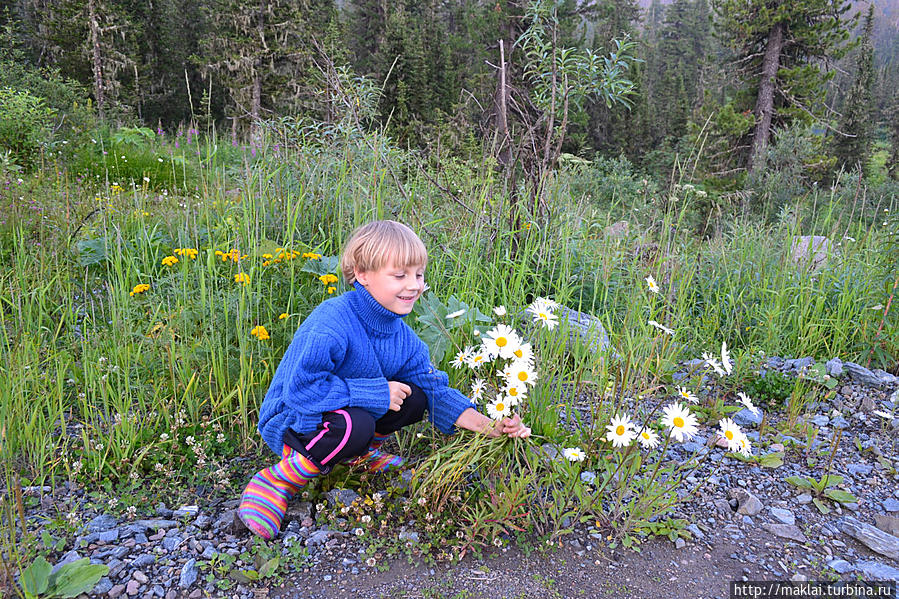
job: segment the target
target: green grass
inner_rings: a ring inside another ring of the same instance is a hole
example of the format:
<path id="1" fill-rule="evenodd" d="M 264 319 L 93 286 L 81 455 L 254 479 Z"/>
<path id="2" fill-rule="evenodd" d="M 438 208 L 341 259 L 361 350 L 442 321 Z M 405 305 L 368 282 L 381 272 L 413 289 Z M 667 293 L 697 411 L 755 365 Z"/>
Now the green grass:
<path id="1" fill-rule="evenodd" d="M 447 162 L 424 177 L 412 156 L 394 148 L 381 136 L 337 129 L 336 137 L 305 130 L 294 138 L 279 130 L 254 153 L 204 138 L 191 141 L 200 153 L 158 163 L 167 148 L 161 141 L 142 141 L 132 147 L 128 165 L 143 165 L 124 181 L 125 166 L 90 160 L 79 172 L 61 164 L 32 174 L 0 196 L 0 378 L 0 433 L 7 499 L 18 485 L 100 480 L 164 494 L 183 481 L 215 480 L 223 489 L 239 489 L 251 472 L 224 472 L 219 465 L 237 452 L 263 451 L 254 426 L 260 401 L 297 324 L 329 294 L 317 276 L 334 271 L 332 259 L 354 226 L 375 218 L 396 218 L 417 229 L 431 252 L 426 280 L 442 302 L 452 295 L 487 314 L 500 303 L 516 314 L 538 295 L 601 317 L 622 361 L 599 360 L 584 347 L 567 348 L 558 334 L 539 343 L 541 377 L 530 412 L 536 433 L 545 441 L 591 449 L 590 468 L 603 469 L 598 456 L 610 451 L 601 426 L 580 440 L 559 429 L 556 382 L 601 389 L 614 379 L 618 391 L 592 407 L 600 426 L 619 408 L 623 389 L 642 390 L 668 383 L 678 361 L 716 352 L 725 339 L 743 371 L 760 351 L 785 356 L 839 357 L 892 368 L 899 351 L 895 317 L 882 318 L 896 262 L 880 217 L 884 208 L 897 212 L 896 197 L 855 202 L 835 192 L 810 192 L 771 224 L 737 216 L 722 220 L 720 237 L 696 238 L 688 199 L 665 194 L 653 203 L 636 187 L 603 206 L 571 195 L 563 172 L 549 192 L 548 213 L 538 215 L 516 206 L 521 227 L 510 229 L 510 203 L 490 165 Z M 824 267 L 814 271 L 790 260 L 790 239 L 805 234 L 825 234 L 840 246 Z M 566 490 L 573 469 L 532 472 L 556 491 Z M 611 466 L 653 484 L 652 462 L 640 466 L 624 459 Z M 565 508 L 544 506 L 544 513 L 560 519 L 545 525 L 544 534 L 559 534 Z M 631 233 L 617 239 L 602 232 L 624 213 Z M 161 264 L 177 248 L 196 248 L 197 258 L 180 257 L 174 267 Z M 16 547 L 28 539 L 6 526 L 3 544 Z M 469 518 L 489 520 L 496 515 L 467 505 Z M 649 514 L 664 504 L 667 488 L 660 486 L 658 503 L 644 505 Z M 660 294 L 650 293 L 644 280 L 650 274 L 660 283 Z M 471 328 L 453 333 L 455 347 L 464 345 Z M 5 522 L 15 522 L 15 505 L 6 499 Z M 647 324 L 651 319 L 676 331 L 672 337 Z M 261 341 L 250 333 L 261 324 L 271 336 Z M 272 265 L 280 247 L 296 255 Z M 497 482 L 510 492 L 527 492 L 512 482 Z M 300 257 L 307 250 L 323 254 L 321 261 Z M 150 284 L 148 291 L 130 295 L 136 284 Z M 249 276 L 246 286 L 234 281 L 239 272 Z M 642 515 L 630 513 L 623 522 L 638 522 Z M 235 248 L 237 261 L 220 257 Z M 465 383 L 462 373 L 452 372 L 455 383 Z M 523 469 L 532 458 L 516 457 Z"/>

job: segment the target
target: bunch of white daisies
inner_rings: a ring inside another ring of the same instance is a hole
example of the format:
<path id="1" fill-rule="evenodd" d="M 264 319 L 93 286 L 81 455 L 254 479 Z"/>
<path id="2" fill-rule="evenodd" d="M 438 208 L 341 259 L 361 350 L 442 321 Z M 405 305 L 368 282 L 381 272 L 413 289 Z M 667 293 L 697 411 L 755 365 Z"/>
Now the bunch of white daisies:
<path id="1" fill-rule="evenodd" d="M 538 379 L 533 348 L 509 325 L 500 323 L 481 336 L 480 346 L 468 346 L 458 352 L 451 362 L 453 368 L 469 367 L 476 375 L 469 395 L 474 405 L 484 402 L 487 415 L 494 419 L 500 419 L 510 415 L 515 407 L 521 404 Z M 526 310 L 536 323 L 551 330 L 558 324 L 558 317 L 554 312 L 559 306 L 555 301 L 545 298 L 538 298 Z M 505 306 L 497 306 L 493 312 L 499 317 L 507 316 Z"/>

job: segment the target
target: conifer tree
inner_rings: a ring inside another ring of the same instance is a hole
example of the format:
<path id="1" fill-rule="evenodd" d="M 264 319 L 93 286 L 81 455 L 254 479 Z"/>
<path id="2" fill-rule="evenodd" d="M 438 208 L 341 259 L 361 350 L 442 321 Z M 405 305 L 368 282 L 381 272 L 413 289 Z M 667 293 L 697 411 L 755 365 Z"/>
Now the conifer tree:
<path id="1" fill-rule="evenodd" d="M 801 115 L 805 118 L 819 111 L 817 104 L 823 89 L 822 82 L 833 75 L 820 69 L 819 64 L 822 60 L 840 58 L 847 50 L 846 41 L 855 19 L 843 19 L 851 4 L 845 0 L 711 0 L 722 40 L 735 54 L 733 64 L 741 80 L 752 89 L 751 94 L 755 98 L 753 111 L 755 122 L 747 165 L 750 172 L 763 168 L 773 126 L 787 124 Z"/>
<path id="2" fill-rule="evenodd" d="M 874 104 L 873 89 L 875 77 L 872 38 L 874 19 L 873 6 L 870 6 L 866 18 L 863 32 L 857 52 L 855 77 L 844 104 L 838 130 L 834 138 L 834 151 L 838 165 L 844 168 L 851 169 L 858 165 L 864 168 L 869 157 L 871 144 L 872 120 L 874 113 Z"/>

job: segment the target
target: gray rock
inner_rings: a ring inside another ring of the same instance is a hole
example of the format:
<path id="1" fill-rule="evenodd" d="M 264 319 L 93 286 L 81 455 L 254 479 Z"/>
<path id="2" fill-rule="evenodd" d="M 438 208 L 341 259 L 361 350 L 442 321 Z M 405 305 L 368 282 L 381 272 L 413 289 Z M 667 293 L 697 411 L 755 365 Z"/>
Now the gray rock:
<path id="1" fill-rule="evenodd" d="M 769 532 L 779 537 L 790 539 L 804 544 L 808 540 L 800 529 L 796 525 L 769 523 L 764 523 L 763 528 Z"/>
<path id="2" fill-rule="evenodd" d="M 878 562 L 870 561 L 858 561 L 855 566 L 855 570 L 863 574 L 867 580 L 889 580 L 899 582 L 899 569 Z"/>
<path id="3" fill-rule="evenodd" d="M 332 507 L 350 506 L 359 496 L 358 493 L 350 489 L 333 489 L 324 495 L 329 503 Z"/>
<path id="4" fill-rule="evenodd" d="M 124 569 L 124 563 L 121 559 L 113 558 L 106 564 L 109 569 L 107 576 L 113 578 L 117 577 L 120 572 Z"/>
<path id="5" fill-rule="evenodd" d="M 891 497 L 884 500 L 883 505 L 884 510 L 891 512 L 895 512 L 899 511 L 899 501 Z"/>
<path id="6" fill-rule="evenodd" d="M 781 523 L 791 525 L 795 524 L 795 517 L 792 512 L 788 510 L 780 508 L 772 507 L 769 510 L 772 516 L 781 522 Z"/>
<path id="7" fill-rule="evenodd" d="M 705 534 L 701 530 L 695 523 L 691 523 L 686 527 L 691 533 L 695 539 L 701 540 L 705 538 Z"/>
<path id="8" fill-rule="evenodd" d="M 865 477 L 869 475 L 873 470 L 873 466 L 868 464 L 858 463 L 852 463 L 846 467 L 848 472 L 853 476 L 859 478 Z"/>
<path id="9" fill-rule="evenodd" d="M 809 493 L 803 493 L 797 497 L 796 501 L 801 505 L 807 504 L 812 502 L 813 498 Z"/>
<path id="10" fill-rule="evenodd" d="M 175 527 L 179 524 L 176 521 L 168 519 L 145 519 L 136 521 L 136 523 L 148 529 L 152 529 L 156 530 L 161 529 L 166 529 Z"/>
<path id="11" fill-rule="evenodd" d="M 882 386 L 890 386 L 899 383 L 899 377 L 898 377 L 880 369 L 873 369 L 873 374 L 879 378 Z"/>
<path id="12" fill-rule="evenodd" d="M 103 514 L 94 518 L 86 524 L 80 532 L 93 533 L 97 533 L 109 530 L 118 527 L 118 521 L 114 516 L 107 514 Z"/>
<path id="13" fill-rule="evenodd" d="M 117 584 L 110 589 L 107 593 L 107 597 L 111 599 L 115 599 L 120 596 L 124 593 L 126 589 L 125 585 L 121 584 Z"/>
<path id="14" fill-rule="evenodd" d="M 170 535 L 172 536 L 167 536 L 162 539 L 162 547 L 169 553 L 173 553 L 182 542 L 183 538 L 178 535 Z"/>
<path id="15" fill-rule="evenodd" d="M 827 374 L 834 378 L 840 378 L 843 374 L 843 362 L 838 358 L 833 358 L 825 363 L 825 368 Z"/>
<path id="16" fill-rule="evenodd" d="M 770 356 L 767 361 L 767 367 L 774 369 L 779 370 L 784 368 L 785 362 L 784 358 L 777 356 Z"/>
<path id="17" fill-rule="evenodd" d="M 194 522 L 194 526 L 201 530 L 206 530 L 210 527 L 211 523 L 211 518 L 207 515 L 204 514 L 197 517 Z"/>
<path id="18" fill-rule="evenodd" d="M 763 413 L 758 414 L 758 415 L 746 408 L 744 408 L 737 412 L 733 416 L 734 422 L 740 426 L 745 428 L 753 426 L 757 426 L 761 424 L 763 417 Z"/>
<path id="19" fill-rule="evenodd" d="M 53 566 L 51 572 L 54 573 L 60 569 L 65 564 L 74 562 L 82 558 L 76 550 L 70 550 Z"/>
<path id="20" fill-rule="evenodd" d="M 102 543 L 111 543 L 117 541 L 119 538 L 119 529 L 112 529 L 98 533 L 98 537 L 97 540 Z"/>
<path id="21" fill-rule="evenodd" d="M 172 517 L 177 518 L 183 518 L 191 516 L 195 516 L 199 511 L 198 506 L 194 505 L 186 505 L 172 512 Z"/>
<path id="22" fill-rule="evenodd" d="M 593 485 L 596 479 L 596 473 L 589 471 L 583 471 L 580 475 L 581 481 L 589 485 Z"/>
<path id="23" fill-rule="evenodd" d="M 311 534 L 306 540 L 305 545 L 308 547 L 321 544 L 328 540 L 333 534 L 333 531 L 326 529 L 321 529 Z"/>
<path id="24" fill-rule="evenodd" d="M 153 586 L 151 590 L 153 594 L 157 597 L 164 597 L 165 593 L 165 588 L 161 585 L 157 584 Z"/>
<path id="25" fill-rule="evenodd" d="M 565 319 L 568 323 L 568 333 L 567 346 L 569 350 L 573 344 L 587 344 L 591 354 L 604 353 L 609 352 L 611 356 L 618 358 L 617 353 L 612 350 L 609 338 L 600 319 L 592 315 L 560 306 L 555 312 L 560 320 Z"/>
<path id="26" fill-rule="evenodd" d="M 198 575 L 198 570 L 196 566 L 196 560 L 192 558 L 185 563 L 180 572 L 178 584 L 180 588 L 188 588 L 196 582 Z"/>
<path id="27" fill-rule="evenodd" d="M 736 499 L 738 503 L 737 513 L 750 516 L 754 516 L 761 512 L 763 506 L 759 499 L 744 489 L 738 488 L 732 488 L 729 492 L 729 496 Z"/>
<path id="28" fill-rule="evenodd" d="M 843 516 L 838 522 L 839 529 L 844 533 L 854 538 L 862 543 L 872 550 L 893 559 L 899 559 L 899 538 L 880 530 L 877 528 L 866 523 L 861 522 L 850 516 Z"/>
<path id="29" fill-rule="evenodd" d="M 136 544 L 145 544 L 149 541 L 148 540 L 146 535 L 142 533 L 138 533 L 134 535 L 134 539 Z"/>
<path id="30" fill-rule="evenodd" d="M 405 541 L 410 541 L 414 543 L 419 543 L 419 534 L 415 531 L 402 530 L 398 535 L 398 539 Z"/>
<path id="31" fill-rule="evenodd" d="M 826 565 L 841 575 L 851 571 L 854 567 L 851 563 L 845 560 L 841 559 L 833 559 Z"/>
<path id="32" fill-rule="evenodd" d="M 843 365 L 845 369 L 849 372 L 850 378 L 859 383 L 866 385 L 878 387 L 882 385 L 881 379 L 874 373 L 870 370 L 858 364 L 850 362 L 844 362 Z"/>
<path id="33" fill-rule="evenodd" d="M 102 577 L 97 583 L 91 591 L 91 593 L 98 595 L 103 595 L 108 593 L 112 589 L 113 585 L 112 581 L 107 577 Z"/>
<path id="34" fill-rule="evenodd" d="M 818 427 L 825 427 L 830 424 L 830 420 L 828 416 L 819 414 L 811 418 L 811 423 Z"/>
<path id="35" fill-rule="evenodd" d="M 142 584 L 146 584 L 149 580 L 146 574 L 139 570 L 135 570 L 132 574 L 132 578 Z"/>
<path id="36" fill-rule="evenodd" d="M 798 236 L 792 239 L 791 246 L 791 258 L 794 263 L 815 270 L 827 264 L 829 257 L 836 255 L 837 251 L 833 243 L 827 237 L 821 236 Z"/>
<path id="37" fill-rule="evenodd" d="M 141 554 L 135 558 L 131 563 L 131 567 L 136 568 L 140 568 L 148 566 L 156 562 L 156 557 L 151 554 Z"/>
<path id="38" fill-rule="evenodd" d="M 841 416 L 835 416 L 831 421 L 831 425 L 835 428 L 839 428 L 844 429 L 849 427 L 849 423 Z"/>
<path id="39" fill-rule="evenodd" d="M 785 361 L 784 367 L 788 370 L 800 370 L 806 368 L 810 366 L 815 362 L 814 358 L 810 357 L 804 357 L 806 358 L 789 359 Z"/>
<path id="40" fill-rule="evenodd" d="M 677 549 L 681 549 L 685 547 L 686 545 L 686 541 L 680 537 L 675 540 L 675 548 Z"/>
<path id="41" fill-rule="evenodd" d="M 879 529 L 894 536 L 899 536 L 899 518 L 884 514 L 874 514 L 875 526 Z"/>

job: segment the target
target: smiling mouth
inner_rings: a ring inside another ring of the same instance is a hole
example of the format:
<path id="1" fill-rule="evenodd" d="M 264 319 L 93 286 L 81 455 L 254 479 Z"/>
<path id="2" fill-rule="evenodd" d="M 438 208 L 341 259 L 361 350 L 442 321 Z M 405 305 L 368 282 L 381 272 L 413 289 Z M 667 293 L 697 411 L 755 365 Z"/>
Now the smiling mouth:
<path id="1" fill-rule="evenodd" d="M 412 295 L 414 296 L 399 296 L 399 300 L 400 299 L 404 301 L 412 301 L 418 296 Z"/>

